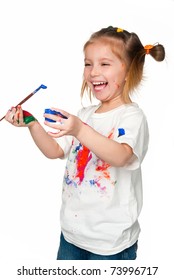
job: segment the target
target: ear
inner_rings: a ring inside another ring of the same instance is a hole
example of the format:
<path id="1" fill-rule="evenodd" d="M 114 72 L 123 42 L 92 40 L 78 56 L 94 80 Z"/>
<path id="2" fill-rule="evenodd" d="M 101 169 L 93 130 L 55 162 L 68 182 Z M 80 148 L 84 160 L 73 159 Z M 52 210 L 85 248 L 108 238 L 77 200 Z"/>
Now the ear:
<path id="1" fill-rule="evenodd" d="M 125 76 L 125 82 L 126 82 L 129 76 L 129 72 L 128 70 Z"/>

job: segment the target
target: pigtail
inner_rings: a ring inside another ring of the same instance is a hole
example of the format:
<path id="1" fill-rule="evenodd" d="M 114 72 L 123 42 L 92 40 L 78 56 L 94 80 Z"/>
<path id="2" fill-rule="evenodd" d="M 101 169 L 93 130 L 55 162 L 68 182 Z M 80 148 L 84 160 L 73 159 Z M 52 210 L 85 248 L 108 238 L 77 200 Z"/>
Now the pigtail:
<path id="1" fill-rule="evenodd" d="M 164 46 L 158 43 L 153 45 L 148 45 L 144 46 L 144 50 L 145 54 L 150 54 L 156 61 L 160 61 L 159 62 L 164 60 L 165 56 L 165 51 Z"/>

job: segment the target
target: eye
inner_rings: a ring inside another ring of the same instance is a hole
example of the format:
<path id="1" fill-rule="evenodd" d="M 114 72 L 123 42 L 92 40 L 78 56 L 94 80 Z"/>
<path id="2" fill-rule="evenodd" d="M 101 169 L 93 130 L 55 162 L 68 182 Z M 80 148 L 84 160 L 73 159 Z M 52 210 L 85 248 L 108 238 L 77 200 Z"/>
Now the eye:
<path id="1" fill-rule="evenodd" d="M 100 65 L 105 66 L 109 66 L 111 64 L 107 63 L 103 63 Z"/>
<path id="2" fill-rule="evenodd" d="M 87 67 L 92 65 L 89 63 L 84 63 L 86 64 L 83 66 Z"/>

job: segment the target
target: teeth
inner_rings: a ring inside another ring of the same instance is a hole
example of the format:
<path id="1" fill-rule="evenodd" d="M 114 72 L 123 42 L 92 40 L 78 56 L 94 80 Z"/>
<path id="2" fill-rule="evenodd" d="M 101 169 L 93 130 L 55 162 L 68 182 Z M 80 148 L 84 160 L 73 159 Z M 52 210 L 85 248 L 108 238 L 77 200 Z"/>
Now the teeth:
<path id="1" fill-rule="evenodd" d="M 101 85 L 105 84 L 105 82 L 93 82 L 93 85 Z"/>

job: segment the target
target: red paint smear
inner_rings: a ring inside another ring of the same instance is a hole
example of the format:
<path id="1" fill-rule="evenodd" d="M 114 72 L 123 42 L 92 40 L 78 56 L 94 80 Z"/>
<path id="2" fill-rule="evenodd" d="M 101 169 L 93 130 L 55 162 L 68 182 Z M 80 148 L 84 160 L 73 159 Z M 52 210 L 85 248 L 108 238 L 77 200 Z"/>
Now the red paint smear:
<path id="1" fill-rule="evenodd" d="M 32 114 L 27 111 L 23 110 L 23 116 L 25 117 L 32 116 Z"/>
<path id="2" fill-rule="evenodd" d="M 96 171 L 102 171 L 105 178 L 110 179 L 110 175 L 108 171 L 107 170 L 110 166 L 111 165 L 101 160 L 101 164 L 96 167 Z M 113 139 L 114 135 L 114 127 L 109 134 L 108 137 L 109 139 Z"/>
<path id="3" fill-rule="evenodd" d="M 90 154 L 90 150 L 87 147 L 83 146 L 82 145 L 82 149 L 79 150 L 77 156 L 77 173 L 76 178 L 77 176 L 80 180 L 80 182 L 82 182 L 84 178 L 84 173 L 87 163 L 91 160 L 92 156 L 92 154 Z"/>
<path id="4" fill-rule="evenodd" d="M 111 165 L 105 162 L 102 162 L 102 165 L 98 165 L 96 168 L 96 171 L 102 171 L 104 175 L 105 178 L 109 179 L 110 177 L 109 172 L 108 174 L 107 170 L 110 166 Z"/>
<path id="5" fill-rule="evenodd" d="M 113 128 L 108 136 L 109 139 L 113 139 L 114 133 L 114 128 Z"/>
<path id="6" fill-rule="evenodd" d="M 77 173 L 76 178 L 77 176 L 80 180 L 80 182 L 82 182 L 84 178 L 84 175 L 85 169 L 88 163 L 91 159 L 92 158 L 92 154 L 90 154 L 90 150 L 86 147 L 82 145 L 82 149 L 79 150 L 77 156 Z M 97 166 L 96 171 L 102 171 L 104 175 L 105 178 L 110 179 L 110 176 L 107 170 L 110 166 L 111 165 L 107 163 L 102 161 L 102 165 L 98 165 L 98 168 Z M 113 139 L 114 132 L 114 128 L 113 128 L 108 136 L 109 139 Z M 85 123 L 84 123 L 84 124 L 88 125 Z"/>

